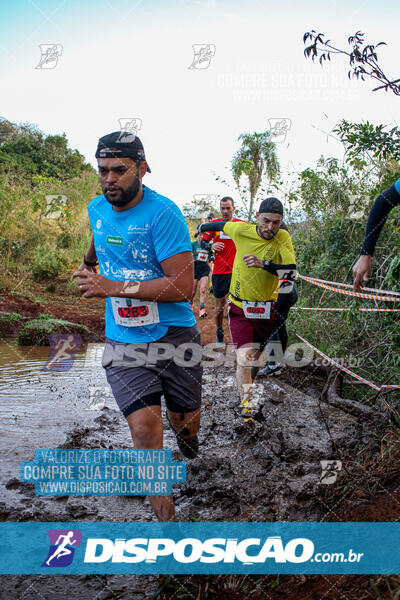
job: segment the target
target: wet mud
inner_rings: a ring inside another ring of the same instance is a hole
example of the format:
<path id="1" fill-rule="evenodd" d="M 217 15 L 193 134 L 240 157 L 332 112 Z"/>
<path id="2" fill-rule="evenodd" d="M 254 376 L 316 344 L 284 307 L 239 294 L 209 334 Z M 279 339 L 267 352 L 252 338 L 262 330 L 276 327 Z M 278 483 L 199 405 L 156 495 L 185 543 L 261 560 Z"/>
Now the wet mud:
<path id="1" fill-rule="evenodd" d="M 322 485 L 320 460 L 336 459 L 339 448 L 342 459 L 350 456 L 359 443 L 368 444 L 374 435 L 373 424 L 325 404 L 320 406 L 317 398 L 299 391 L 281 379 L 258 379 L 261 401 L 255 412 L 257 425 L 251 434 L 243 425 L 233 367 L 205 369 L 203 388 L 203 407 L 199 457 L 187 463 L 187 482 L 173 486 L 178 520 L 220 521 L 304 521 L 341 520 L 325 502 L 326 486 Z M 88 385 L 106 385 L 103 370 L 97 366 L 85 380 L 79 377 L 64 389 L 61 378 L 55 376 L 47 386 L 45 399 L 18 407 L 17 419 L 13 419 L 9 410 L 0 443 L 1 491 L 0 518 L 4 521 L 155 521 L 148 499 L 141 497 L 39 497 L 34 494 L 33 484 L 19 482 L 19 461 L 32 460 L 35 448 L 118 448 L 131 447 L 129 430 L 112 397 L 107 397 L 105 408 L 87 411 Z M 3 576 L 1 598 L 91 598 L 154 598 L 159 584 L 158 578 L 141 576 L 45 576 Z M 164 445 L 172 450 L 174 460 L 182 460 L 174 435 L 164 418 Z"/>
<path id="2" fill-rule="evenodd" d="M 261 401 L 255 412 L 256 424 L 254 433 L 249 433 L 243 425 L 233 367 L 205 368 L 199 456 L 187 464 L 187 482 L 173 486 L 178 521 L 336 521 L 397 520 L 399 515 L 400 501 L 398 481 L 388 482 L 388 491 L 382 488 L 371 498 L 360 497 L 357 504 L 330 502 L 329 495 L 336 487 L 321 484 L 321 460 L 350 460 L 360 446 L 376 447 L 376 440 L 384 434 L 385 425 L 319 402 L 319 393 L 308 376 L 308 385 L 304 383 L 299 369 L 287 369 L 286 374 L 278 378 L 255 380 L 261 387 Z M 130 521 L 155 521 L 149 502 L 146 497 L 36 497 L 32 484 L 19 482 L 20 461 L 32 460 L 36 448 L 132 448 L 129 430 L 112 397 L 107 396 L 103 409 L 88 410 L 89 386 L 107 386 L 103 370 L 98 364 L 90 368 L 65 377 L 50 373 L 29 375 L 23 388 L 16 382 L 7 389 L 6 400 L 0 407 L 0 520 L 5 521 Z M 377 597 L 369 594 L 371 576 L 271 576 L 257 577 L 97 575 L 0 576 L 0 599 L 80 600 L 173 598 L 196 599 L 301 599 Z M 103 341 L 103 308 L 89 304 L 82 313 L 77 306 L 48 306 L 26 301 L 25 310 L 17 300 L 15 306 L 6 308 L 30 317 L 45 312 L 87 325 L 91 330 L 90 341 Z M 164 417 L 164 446 L 172 450 L 175 461 L 184 459 L 177 448 L 175 437 Z M 214 342 L 215 326 L 210 318 L 199 321 L 204 344 Z M 385 578 L 375 578 L 380 588 L 381 598 L 385 597 Z M 207 300 L 207 307 L 212 315 L 211 301 Z M 229 335 L 224 321 L 227 340 Z"/>

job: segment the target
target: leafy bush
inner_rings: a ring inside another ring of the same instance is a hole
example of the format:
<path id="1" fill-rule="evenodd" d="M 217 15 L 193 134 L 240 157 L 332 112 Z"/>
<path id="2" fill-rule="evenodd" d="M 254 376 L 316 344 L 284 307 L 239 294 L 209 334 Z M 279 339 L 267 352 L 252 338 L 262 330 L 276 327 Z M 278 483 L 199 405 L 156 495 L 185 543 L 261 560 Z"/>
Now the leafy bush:
<path id="1" fill-rule="evenodd" d="M 57 243 L 57 248 L 64 249 L 70 248 L 72 246 L 73 242 L 73 236 L 68 232 L 63 232 L 58 236 L 57 240 L 56 245 Z"/>
<path id="2" fill-rule="evenodd" d="M 72 323 L 68 321 L 57 319 L 49 315 L 42 314 L 40 317 L 27 322 L 20 330 L 18 338 L 18 343 L 21 345 L 35 345 L 44 346 L 49 345 L 48 335 L 55 333 L 80 333 L 78 334 L 88 333 L 88 328 L 81 324 Z"/>
<path id="3" fill-rule="evenodd" d="M 54 250 L 48 246 L 43 248 L 37 248 L 34 255 L 33 267 L 32 271 L 34 280 L 39 282 L 51 280 L 60 275 L 67 264 L 67 260 Z"/>

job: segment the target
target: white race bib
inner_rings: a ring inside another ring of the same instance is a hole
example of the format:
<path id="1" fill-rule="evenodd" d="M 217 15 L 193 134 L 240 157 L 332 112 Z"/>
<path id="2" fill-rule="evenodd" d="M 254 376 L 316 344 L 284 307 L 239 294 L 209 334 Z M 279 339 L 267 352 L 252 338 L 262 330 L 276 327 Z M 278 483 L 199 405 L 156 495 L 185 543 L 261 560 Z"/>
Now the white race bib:
<path id="1" fill-rule="evenodd" d="M 141 326 L 158 323 L 160 322 L 157 302 L 134 299 L 135 298 L 128 298 L 112 297 L 111 301 L 114 319 L 116 324 L 126 327 L 132 327 Z"/>
<path id="2" fill-rule="evenodd" d="M 271 302 L 251 301 L 242 301 L 242 308 L 244 313 L 247 318 L 253 319 L 257 318 L 258 319 L 269 319 L 271 311 Z"/>
<path id="3" fill-rule="evenodd" d="M 208 252 L 199 250 L 197 252 L 197 256 L 196 260 L 199 261 L 206 262 L 208 258 Z"/>

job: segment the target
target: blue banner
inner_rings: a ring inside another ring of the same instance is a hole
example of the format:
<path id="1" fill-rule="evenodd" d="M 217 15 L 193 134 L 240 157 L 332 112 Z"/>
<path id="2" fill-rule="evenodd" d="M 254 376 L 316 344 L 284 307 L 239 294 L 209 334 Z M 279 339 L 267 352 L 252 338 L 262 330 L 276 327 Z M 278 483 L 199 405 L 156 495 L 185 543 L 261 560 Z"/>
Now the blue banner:
<path id="1" fill-rule="evenodd" d="M 186 481 L 186 463 L 182 461 L 173 461 L 171 450 L 157 449 L 148 449 L 144 450 L 132 449 L 39 449 L 35 451 L 35 461 L 21 462 L 20 471 L 21 482 L 34 482 L 36 495 L 51 496 L 62 495 L 78 496 L 93 495 L 170 495 L 172 491 L 172 483 Z"/>
<path id="2" fill-rule="evenodd" d="M 156 523 L 108 522 L 28 523 L 0 523 L 0 574 L 7 574 L 216 574 L 400 574 L 400 523 L 322 523 L 252 522 Z"/>

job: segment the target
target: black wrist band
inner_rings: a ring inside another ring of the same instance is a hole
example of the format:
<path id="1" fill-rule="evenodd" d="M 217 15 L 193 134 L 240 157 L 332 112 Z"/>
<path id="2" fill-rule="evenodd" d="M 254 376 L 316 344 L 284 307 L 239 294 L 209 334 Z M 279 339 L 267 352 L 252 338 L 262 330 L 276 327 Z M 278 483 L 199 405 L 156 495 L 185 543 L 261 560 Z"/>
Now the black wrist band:
<path id="1" fill-rule="evenodd" d="M 262 269 L 267 270 L 269 269 L 267 268 L 271 263 L 271 261 L 267 260 L 263 260 L 263 265 Z"/>
<path id="2" fill-rule="evenodd" d="M 89 267 L 93 267 L 97 265 L 98 263 L 97 259 L 95 262 L 93 262 L 87 261 L 86 256 L 84 256 L 83 261 L 84 264 Z"/>

